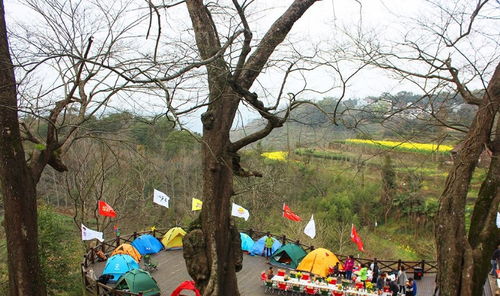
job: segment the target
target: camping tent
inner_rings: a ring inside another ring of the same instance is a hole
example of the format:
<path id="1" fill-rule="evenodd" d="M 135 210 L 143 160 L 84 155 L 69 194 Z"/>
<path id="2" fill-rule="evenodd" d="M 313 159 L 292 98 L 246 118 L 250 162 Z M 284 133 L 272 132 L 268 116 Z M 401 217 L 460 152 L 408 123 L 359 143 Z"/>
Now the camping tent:
<path id="1" fill-rule="evenodd" d="M 113 256 L 119 254 L 124 254 L 129 255 L 134 258 L 137 262 L 140 262 L 141 258 L 141 256 L 140 254 L 132 245 L 124 243 L 117 247 L 111 254 L 111 256 Z"/>
<path id="2" fill-rule="evenodd" d="M 255 242 L 251 250 L 251 255 L 262 255 L 264 251 L 264 248 L 265 240 L 267 236 L 264 236 Z M 278 240 L 273 237 L 272 239 L 273 239 L 272 253 L 273 253 L 283 245 L 278 241 Z"/>
<path id="3" fill-rule="evenodd" d="M 319 248 L 309 253 L 306 257 L 304 257 L 297 268 L 297 270 L 310 272 L 317 275 L 324 277 L 328 275 L 328 269 L 331 265 L 332 268 L 338 262 L 340 262 L 336 255 L 330 251 L 322 248 Z"/>
<path id="4" fill-rule="evenodd" d="M 296 268 L 303 258 L 307 255 L 305 251 L 299 246 L 293 243 L 289 243 L 284 245 L 274 252 L 270 260 L 271 264 L 289 268 L 294 269 Z"/>
<path id="5" fill-rule="evenodd" d="M 129 255 L 119 254 L 111 257 L 107 260 L 103 273 L 103 275 L 108 274 L 114 276 L 108 281 L 112 282 L 116 282 L 120 276 L 128 271 L 135 269 L 139 269 L 139 264 Z"/>
<path id="6" fill-rule="evenodd" d="M 145 234 L 138 237 L 132 242 L 132 246 L 136 248 L 142 256 L 143 255 L 150 254 L 154 254 L 158 252 L 163 249 L 163 246 L 160 241 L 153 236 L 148 234 Z"/>
<path id="7" fill-rule="evenodd" d="M 254 244 L 254 242 L 249 235 L 248 235 L 244 233 L 240 233 L 241 245 L 241 249 L 244 251 L 250 252 Z"/>
<path id="8" fill-rule="evenodd" d="M 160 295 L 160 290 L 156 281 L 151 277 L 150 273 L 141 269 L 135 269 L 127 272 L 121 276 L 118 280 L 115 288 L 118 290 L 128 290 L 128 291 L 136 294 L 141 293 L 145 296 L 155 296 Z"/>
<path id="9" fill-rule="evenodd" d="M 194 291 L 195 295 L 197 296 L 201 296 L 200 292 L 197 290 L 193 281 L 186 281 L 182 283 L 172 292 L 173 293 L 169 296 L 177 296 L 181 295 L 180 292 L 182 292 L 184 290 L 189 290 Z"/>
<path id="10" fill-rule="evenodd" d="M 180 249 L 181 249 L 183 245 L 182 240 L 186 233 L 182 228 L 178 227 L 174 227 L 169 230 L 163 237 L 161 241 L 164 246 L 167 250 Z"/>

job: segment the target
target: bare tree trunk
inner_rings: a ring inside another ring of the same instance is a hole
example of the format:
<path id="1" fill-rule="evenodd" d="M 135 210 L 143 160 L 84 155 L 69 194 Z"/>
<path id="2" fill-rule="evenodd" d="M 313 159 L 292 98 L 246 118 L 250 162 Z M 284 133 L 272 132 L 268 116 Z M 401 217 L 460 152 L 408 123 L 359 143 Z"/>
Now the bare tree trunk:
<path id="1" fill-rule="evenodd" d="M 5 216 L 4 225 L 7 239 L 9 284 L 9 295 L 46 295 L 45 287 L 42 279 L 38 254 L 38 242 L 36 186 L 25 160 L 25 155 L 21 140 L 17 110 L 17 101 L 16 84 L 12 62 L 10 56 L 6 29 L 5 14 L 3 0 L 0 0 L 0 114 L 0 182 L 5 210 Z"/>
<path id="2" fill-rule="evenodd" d="M 500 201 L 500 118 L 497 118 L 496 123 L 495 140 L 492 142 L 491 149 L 493 153 L 488 173 L 484 181 L 481 186 L 471 219 L 471 223 L 468 236 L 468 246 L 466 243 L 466 258 L 465 263 L 470 263 L 464 267 L 464 273 L 462 276 L 462 291 L 467 291 L 466 295 L 482 295 L 484 283 L 490 270 L 490 255 L 500 242 L 500 232 L 495 223 L 496 215 Z M 473 262 L 469 262 L 471 258 Z"/>
<path id="3" fill-rule="evenodd" d="M 485 281 L 472 283 L 474 277 L 473 270 L 479 270 L 473 266 L 481 262 L 474 262 L 474 257 L 478 258 L 478 251 L 481 258 L 491 251 L 479 248 L 485 238 L 471 239 L 474 244 L 470 246 L 465 229 L 465 214 L 466 198 L 473 172 L 485 145 L 489 144 L 492 128 L 500 103 L 500 63 L 496 68 L 472 124 L 447 178 L 444 191 L 441 196 L 437 219 L 436 232 L 438 263 L 438 284 L 440 288 L 440 295 L 446 296 L 457 295 L 473 295 L 471 286 L 480 285 Z M 492 178 L 487 178 L 481 189 L 483 197 L 479 198 L 484 202 L 483 207 L 490 209 L 499 205 L 491 203 L 499 197 L 485 197 L 491 194 L 497 195 L 498 187 L 493 190 L 488 189 L 492 184 Z M 478 212 L 472 222 L 471 229 L 477 229 L 475 224 L 486 217 L 478 217 Z M 494 173 L 497 164 L 495 160 L 489 173 Z M 476 277 L 486 277 L 478 273 Z M 468 236 L 477 234 L 476 230 Z M 493 219 L 486 223 L 494 223 Z"/>
<path id="4" fill-rule="evenodd" d="M 203 131 L 202 155 L 203 159 L 203 206 L 200 217 L 199 225 L 192 227 L 184 239 L 184 255 L 188 270 L 204 296 L 213 295 L 239 295 L 237 284 L 236 273 L 241 268 L 242 258 L 238 231 L 231 224 L 230 214 L 231 198 L 233 194 L 233 175 L 255 176 L 259 174 L 245 172 L 240 166 L 237 151 L 247 145 L 261 139 L 269 134 L 274 127 L 282 127 L 284 120 L 272 115 L 249 89 L 278 45 L 282 42 L 294 24 L 316 0 L 295 0 L 281 17 L 276 20 L 250 57 L 246 59 L 251 49 L 250 44 L 252 37 L 244 12 L 237 0 L 232 1 L 245 28 L 244 33 L 245 38 L 236 69 L 232 73 L 227 62 L 220 56 L 207 66 L 209 89 L 209 109 L 202 115 Z M 187 0 L 186 2 L 195 33 L 196 42 L 201 58 L 207 60 L 217 55 L 222 49 L 216 27 L 209 10 L 201 0 Z M 264 129 L 232 143 L 228 137 L 239 103 L 243 98 L 268 120 L 268 124 Z"/>

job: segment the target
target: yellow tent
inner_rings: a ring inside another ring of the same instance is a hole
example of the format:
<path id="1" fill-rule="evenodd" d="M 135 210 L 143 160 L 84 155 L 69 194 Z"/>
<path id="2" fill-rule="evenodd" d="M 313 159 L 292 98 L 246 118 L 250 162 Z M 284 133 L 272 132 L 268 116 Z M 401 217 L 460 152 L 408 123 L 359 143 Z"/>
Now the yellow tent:
<path id="1" fill-rule="evenodd" d="M 332 268 L 337 262 L 341 263 L 335 254 L 328 250 L 323 248 L 319 248 L 309 253 L 306 257 L 304 257 L 297 268 L 297 270 L 309 272 L 324 277 L 328 276 L 328 269 L 331 265 Z"/>
<path id="2" fill-rule="evenodd" d="M 174 227 L 169 230 L 163 237 L 161 241 L 167 250 L 170 249 L 177 249 L 182 248 L 183 245 L 182 240 L 186 233 L 182 228 L 178 227 Z"/>
<path id="3" fill-rule="evenodd" d="M 132 245 L 124 243 L 119 246 L 112 252 L 111 256 L 113 256 L 119 254 L 123 254 L 130 255 L 134 260 L 138 262 L 141 260 L 141 256 L 140 254 Z"/>

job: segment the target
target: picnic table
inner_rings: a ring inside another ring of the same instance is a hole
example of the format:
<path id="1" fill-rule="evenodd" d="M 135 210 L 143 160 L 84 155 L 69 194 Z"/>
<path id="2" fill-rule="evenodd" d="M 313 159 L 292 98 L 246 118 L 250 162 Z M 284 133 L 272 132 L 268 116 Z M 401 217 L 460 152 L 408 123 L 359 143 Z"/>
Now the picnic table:
<path id="1" fill-rule="evenodd" d="M 370 292 L 351 289 L 346 290 L 337 288 L 339 286 L 335 284 L 331 284 L 324 282 L 313 282 L 309 280 L 304 280 L 295 278 L 291 278 L 285 281 L 285 276 L 276 275 L 272 277 L 271 281 L 277 285 L 280 283 L 285 283 L 290 286 L 298 285 L 303 288 L 312 288 L 318 290 L 317 294 L 321 290 L 327 290 L 332 293 L 337 292 L 336 294 L 344 293 L 344 295 L 375 296 L 380 296 L 375 292 Z M 383 296 L 389 296 L 391 293 L 384 293 Z"/>

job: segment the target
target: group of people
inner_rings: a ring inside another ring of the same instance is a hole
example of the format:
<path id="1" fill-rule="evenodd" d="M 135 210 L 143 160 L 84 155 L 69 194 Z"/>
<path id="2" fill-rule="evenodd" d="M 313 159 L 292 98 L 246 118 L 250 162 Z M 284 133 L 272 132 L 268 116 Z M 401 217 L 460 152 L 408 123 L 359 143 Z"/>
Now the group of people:
<path id="1" fill-rule="evenodd" d="M 361 264 L 359 269 L 356 273 L 360 281 L 366 284 L 368 280 L 368 270 L 370 270 L 372 274 L 371 282 L 376 286 L 378 290 L 383 290 L 387 285 L 394 296 L 398 295 L 413 296 L 417 296 L 417 286 L 415 280 L 412 278 L 407 276 L 404 266 L 401 266 L 397 274 L 393 278 L 389 277 L 387 273 L 381 273 L 378 265 L 377 258 L 374 258 L 373 262 L 368 266 L 364 264 Z M 333 267 L 330 275 L 337 277 L 341 276 L 349 280 L 352 280 L 352 276 L 355 265 L 354 257 L 350 254 L 345 261 L 343 270 L 340 270 L 338 261 L 334 267 Z"/>
<path id="2" fill-rule="evenodd" d="M 410 296 L 417 296 L 417 286 L 415 280 L 407 277 L 403 267 L 398 271 L 398 276 L 394 279 L 392 279 L 386 274 L 388 273 L 383 273 L 379 275 L 376 281 L 376 285 L 378 290 L 383 290 L 385 286 L 388 286 L 390 291 L 391 291 L 393 296 L 401 295 Z"/>

